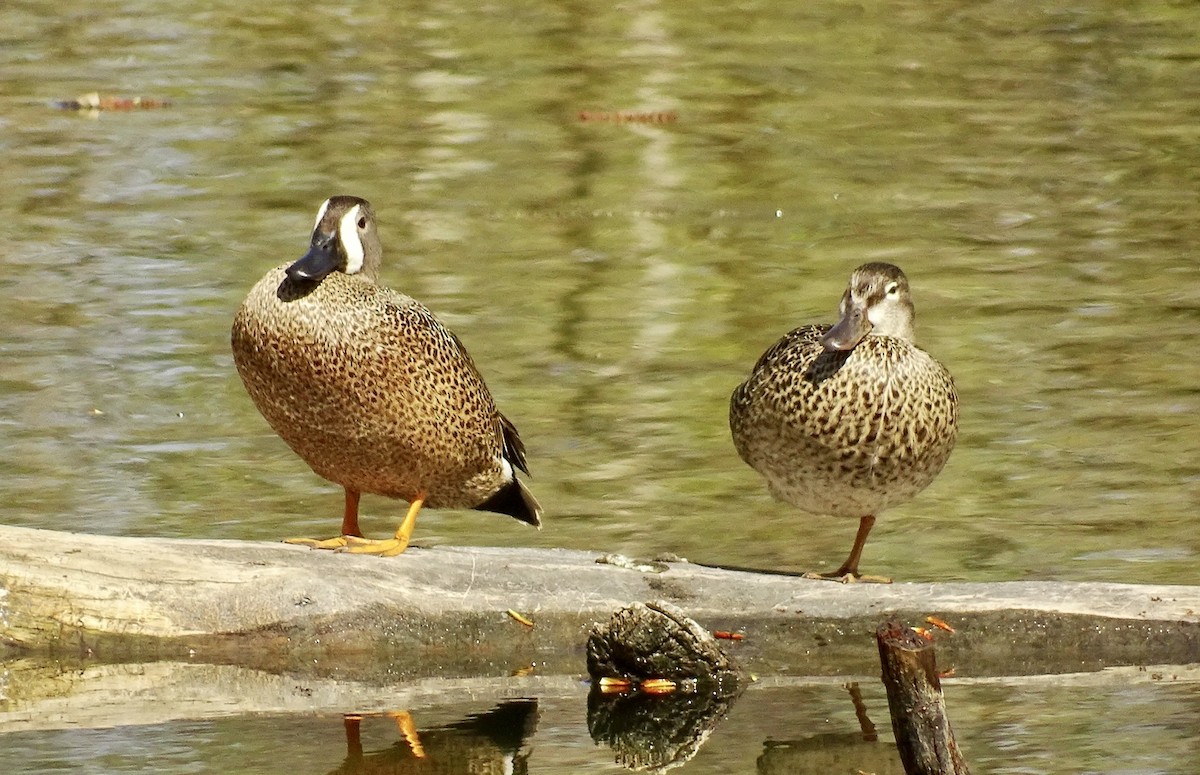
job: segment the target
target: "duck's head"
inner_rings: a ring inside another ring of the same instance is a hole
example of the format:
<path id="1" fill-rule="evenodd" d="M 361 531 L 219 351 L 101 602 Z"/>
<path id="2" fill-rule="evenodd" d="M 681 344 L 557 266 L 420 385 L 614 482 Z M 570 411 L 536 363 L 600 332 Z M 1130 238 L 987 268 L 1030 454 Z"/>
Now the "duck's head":
<path id="1" fill-rule="evenodd" d="M 382 257 L 382 250 L 377 231 L 374 213 L 369 201 L 353 196 L 334 196 L 325 201 L 318 212 L 308 252 L 286 269 L 287 276 L 294 281 L 317 282 L 336 270 L 349 275 L 360 275 L 372 281 L 377 279 Z"/>
<path id="2" fill-rule="evenodd" d="M 868 335 L 890 336 L 912 342 L 914 338 L 914 310 L 907 278 L 899 268 L 890 263 L 866 263 L 854 270 L 847 288 L 842 297 L 839 308 L 840 319 L 822 338 L 821 342 L 826 351 L 850 351 Z"/>

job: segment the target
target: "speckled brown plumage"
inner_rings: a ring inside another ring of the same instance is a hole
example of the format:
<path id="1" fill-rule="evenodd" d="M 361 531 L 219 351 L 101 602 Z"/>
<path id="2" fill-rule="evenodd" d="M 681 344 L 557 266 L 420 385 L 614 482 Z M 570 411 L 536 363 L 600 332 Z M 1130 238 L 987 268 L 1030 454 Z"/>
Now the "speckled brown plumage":
<path id="1" fill-rule="evenodd" d="M 514 474 L 514 467 L 526 471 L 523 445 L 514 426 L 497 410 L 488 389 L 462 343 L 415 299 L 376 284 L 381 252 L 369 203 L 353 197 L 335 197 L 323 205 L 309 254 L 301 261 L 273 268 L 254 286 L 235 315 L 232 332 L 234 360 L 248 393 L 269 424 L 317 474 L 344 487 L 357 508 L 357 493 L 371 493 L 413 501 L 423 495 L 425 506 L 454 508 L 489 508 L 538 526 L 540 508 Z M 340 265 L 320 278 L 308 279 L 300 266 L 319 248 Z"/>
<path id="2" fill-rule="evenodd" d="M 857 557 L 876 514 L 889 507 L 907 501 L 931 483 L 947 461 L 956 441 L 958 403 L 953 381 L 946 368 L 912 343 L 912 306 L 906 278 L 898 268 L 887 264 L 868 264 L 856 270 L 842 302 L 842 318 L 837 327 L 810 325 L 792 330 L 761 356 L 748 379 L 733 391 L 730 408 L 731 434 L 740 457 L 764 477 L 773 495 L 808 512 L 863 519 L 860 537 L 846 564 L 832 575 L 857 577 Z M 846 336 L 847 330 L 857 327 L 857 335 Z"/>

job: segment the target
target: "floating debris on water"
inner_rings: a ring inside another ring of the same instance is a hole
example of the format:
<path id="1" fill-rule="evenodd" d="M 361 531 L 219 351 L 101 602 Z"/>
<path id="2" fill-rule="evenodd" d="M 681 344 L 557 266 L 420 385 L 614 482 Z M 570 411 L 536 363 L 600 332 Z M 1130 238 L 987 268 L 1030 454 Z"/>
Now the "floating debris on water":
<path id="1" fill-rule="evenodd" d="M 926 622 L 933 625 L 938 628 L 951 633 L 955 633 L 956 631 L 953 627 L 938 617 L 930 615 L 925 618 Z"/>
<path id="2" fill-rule="evenodd" d="M 52 103 L 54 107 L 64 110 L 87 111 L 126 111 L 144 109 L 154 109 L 168 107 L 172 104 L 167 100 L 145 97 L 121 97 L 109 95 L 102 96 L 97 91 L 68 100 L 57 100 Z"/>
<path id="3" fill-rule="evenodd" d="M 534 622 L 513 609 L 508 609 L 507 612 L 508 616 L 519 623 L 530 628 L 534 627 Z"/>
<path id="4" fill-rule="evenodd" d="M 657 124 L 674 123 L 678 118 L 677 113 L 673 111 L 651 112 L 625 111 L 585 111 L 579 111 L 578 118 L 581 122 L 637 123 L 650 124 Z"/>

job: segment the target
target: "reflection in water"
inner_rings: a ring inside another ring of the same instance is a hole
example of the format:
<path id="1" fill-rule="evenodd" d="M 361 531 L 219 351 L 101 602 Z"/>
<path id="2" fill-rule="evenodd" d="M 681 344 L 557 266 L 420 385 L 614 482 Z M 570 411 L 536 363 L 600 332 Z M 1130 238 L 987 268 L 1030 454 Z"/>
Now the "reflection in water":
<path id="1" fill-rule="evenodd" d="M 691 693 L 682 691 L 664 695 L 653 695 L 640 692 L 616 695 L 604 694 L 595 686 L 588 697 L 588 729 L 594 742 L 608 744 L 616 754 L 616 761 L 626 768 L 637 771 L 662 772 L 684 764 L 693 758 L 715 728 L 726 715 L 738 694 L 720 696 L 710 692 Z"/>
<path id="2" fill-rule="evenodd" d="M 347 746 L 345 763 L 332 772 L 341 775 L 421 772 L 454 775 L 527 772 L 528 751 L 524 743 L 534 732 L 537 720 L 537 700 L 525 699 L 501 703 L 488 711 L 445 726 L 418 731 L 408 712 L 385 714 L 396 721 L 401 739 L 382 751 L 364 753 L 360 737 L 361 715 L 349 714 L 344 717 Z"/>
<path id="3" fill-rule="evenodd" d="M 879 739 L 875 725 L 868 716 L 866 706 L 858 683 L 851 683 L 846 686 L 850 696 L 860 727 L 862 740 L 868 742 L 875 742 Z"/>
<path id="4" fill-rule="evenodd" d="M 859 732 L 842 732 L 822 734 L 795 740 L 780 741 L 768 739 L 764 744 L 764 750 L 756 763 L 756 771 L 762 775 L 811 775 L 846 772 L 870 772 L 876 775 L 902 775 L 904 770 L 895 746 L 891 744 L 879 744 L 875 725 L 869 718 L 859 685 L 853 683 L 846 686 L 860 726 Z"/>
<path id="5" fill-rule="evenodd" d="M 831 773 L 873 773 L 877 775 L 904 775 L 903 767 L 894 745 L 865 742 L 860 736 L 849 733 L 827 733 L 797 740 L 781 741 L 770 740 L 765 743 L 763 752 L 756 762 L 756 772 L 762 775 L 827 775 Z"/>

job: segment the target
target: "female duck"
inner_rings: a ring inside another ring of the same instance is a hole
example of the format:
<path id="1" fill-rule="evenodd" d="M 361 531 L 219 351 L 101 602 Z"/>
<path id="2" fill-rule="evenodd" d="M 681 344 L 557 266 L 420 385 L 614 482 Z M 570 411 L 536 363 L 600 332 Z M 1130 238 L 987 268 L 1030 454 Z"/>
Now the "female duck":
<path id="1" fill-rule="evenodd" d="M 906 502 L 931 483 L 947 461 L 956 441 L 958 404 L 953 381 L 945 367 L 914 345 L 914 309 L 906 276 L 898 267 L 884 263 L 868 263 L 855 270 L 840 303 L 840 319 L 834 326 L 806 325 L 791 331 L 761 356 L 748 379 L 733 392 L 730 409 L 731 434 L 740 457 L 765 478 L 772 495 L 807 512 L 857 518 L 861 521 L 847 560 L 834 572 L 807 576 L 845 581 L 889 579 L 859 576 L 858 565 L 864 545 L 878 513 L 892 505 Z"/>

